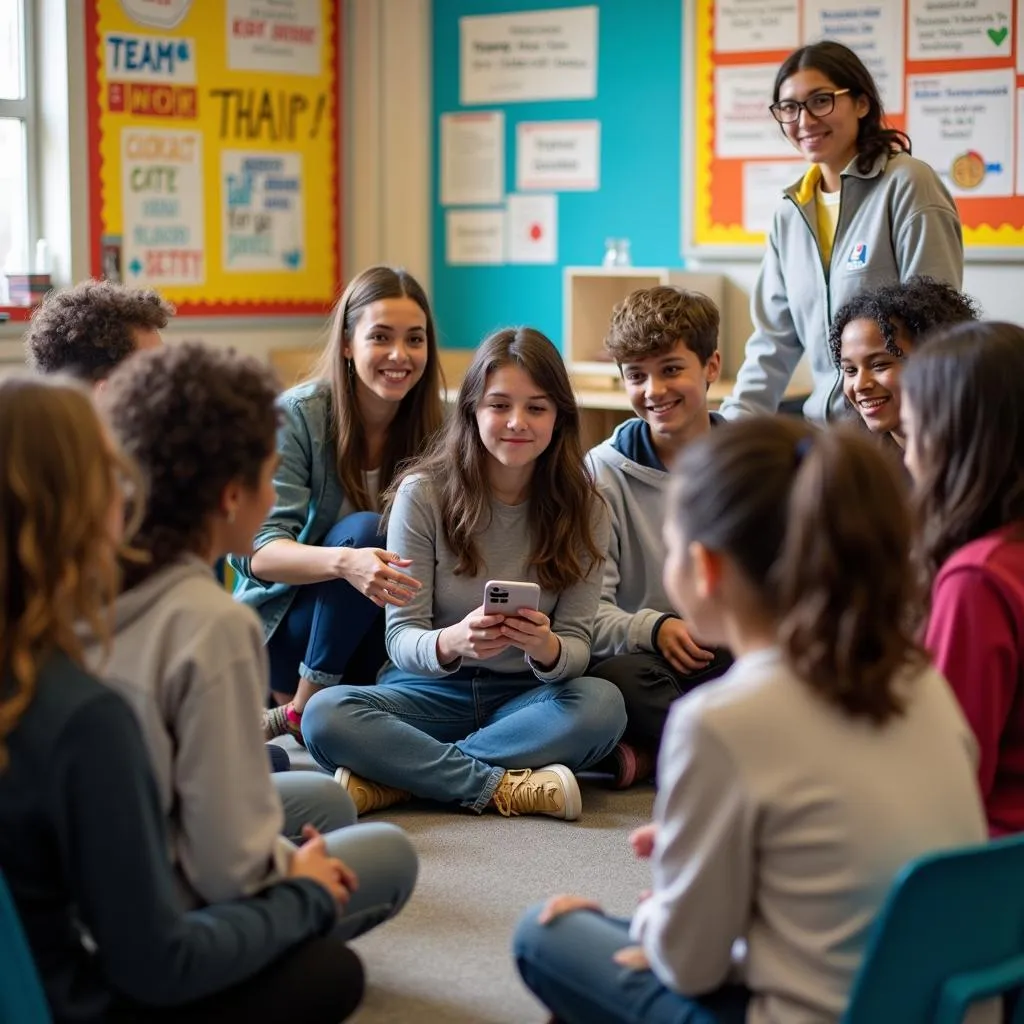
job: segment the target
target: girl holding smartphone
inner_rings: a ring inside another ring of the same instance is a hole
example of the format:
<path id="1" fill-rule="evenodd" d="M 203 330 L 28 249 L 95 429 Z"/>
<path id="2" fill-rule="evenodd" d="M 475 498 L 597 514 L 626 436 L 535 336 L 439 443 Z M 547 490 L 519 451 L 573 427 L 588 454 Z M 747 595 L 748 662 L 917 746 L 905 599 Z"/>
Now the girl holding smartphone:
<path id="1" fill-rule="evenodd" d="M 390 661 L 374 687 L 337 686 L 312 698 L 302 722 L 309 751 L 350 793 L 360 813 L 383 808 L 414 795 L 459 804 L 479 813 L 491 806 L 504 815 L 541 814 L 572 820 L 582 811 L 575 771 L 597 763 L 612 750 L 625 728 L 625 709 L 616 686 L 586 676 L 608 530 L 607 511 L 583 462 L 578 409 L 563 361 L 551 341 L 535 330 L 509 328 L 493 334 L 481 344 L 459 391 L 455 409 L 431 449 L 405 472 L 389 499 L 387 547 L 413 560 L 421 586 L 406 604 L 388 606 L 386 640 Z M 484 614 L 485 585 L 494 580 L 539 584 L 539 608 L 517 607 L 501 614 Z"/>

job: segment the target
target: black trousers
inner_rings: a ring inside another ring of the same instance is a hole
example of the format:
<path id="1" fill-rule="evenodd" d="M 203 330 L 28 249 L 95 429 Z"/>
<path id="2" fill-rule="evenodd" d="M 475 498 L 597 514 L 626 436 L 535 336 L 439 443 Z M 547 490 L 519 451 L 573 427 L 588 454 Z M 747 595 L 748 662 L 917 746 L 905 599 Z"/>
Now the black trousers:
<path id="1" fill-rule="evenodd" d="M 685 675 L 676 671 L 660 654 L 646 653 L 619 655 L 591 664 L 587 674 L 612 682 L 621 690 L 629 719 L 623 740 L 645 750 L 657 753 L 670 707 L 675 700 L 701 684 L 724 674 L 733 662 L 731 654 L 723 649 L 718 649 L 712 662 L 704 669 Z"/>
<path id="2" fill-rule="evenodd" d="M 170 1008 L 148 1008 L 121 1001 L 111 1008 L 106 1019 L 111 1024 L 228 1024 L 232 1022 L 257 1021 L 263 1024 L 337 1024 L 351 1015 L 362 1001 L 365 983 L 362 964 L 357 955 L 339 938 L 328 936 L 310 940 L 291 950 L 252 978 L 205 998 Z"/>

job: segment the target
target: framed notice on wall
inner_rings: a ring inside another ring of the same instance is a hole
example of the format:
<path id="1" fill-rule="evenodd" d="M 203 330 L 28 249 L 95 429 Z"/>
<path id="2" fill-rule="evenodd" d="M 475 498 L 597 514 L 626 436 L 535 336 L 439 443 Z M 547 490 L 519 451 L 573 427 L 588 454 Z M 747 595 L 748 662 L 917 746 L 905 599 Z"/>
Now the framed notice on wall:
<path id="1" fill-rule="evenodd" d="M 92 273 L 142 287 L 155 287 L 186 316 L 324 313 L 336 296 L 340 280 L 339 165 L 339 30 L 335 0 L 86 0 Z"/>

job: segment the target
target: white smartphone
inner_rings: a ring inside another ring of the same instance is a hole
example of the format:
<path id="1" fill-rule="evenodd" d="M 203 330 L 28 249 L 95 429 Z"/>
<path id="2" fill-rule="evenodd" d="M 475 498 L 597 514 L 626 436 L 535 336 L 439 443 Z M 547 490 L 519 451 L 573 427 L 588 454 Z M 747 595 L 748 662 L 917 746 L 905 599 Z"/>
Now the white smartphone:
<path id="1" fill-rule="evenodd" d="M 499 580 L 490 580 L 485 583 L 484 615 L 514 615 L 519 608 L 539 609 L 540 597 L 540 587 L 537 583 Z"/>

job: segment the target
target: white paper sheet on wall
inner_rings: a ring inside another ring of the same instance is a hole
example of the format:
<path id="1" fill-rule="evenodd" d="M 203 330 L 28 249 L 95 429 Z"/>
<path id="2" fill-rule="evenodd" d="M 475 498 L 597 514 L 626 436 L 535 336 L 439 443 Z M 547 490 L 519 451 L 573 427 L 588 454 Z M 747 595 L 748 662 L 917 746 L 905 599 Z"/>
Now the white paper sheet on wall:
<path id="1" fill-rule="evenodd" d="M 719 53 L 775 50 L 793 50 L 799 46 L 799 5 L 797 0 L 716 0 L 714 7 L 715 49 Z"/>
<path id="2" fill-rule="evenodd" d="M 771 227 L 775 212 L 782 201 L 784 189 L 800 179 L 801 175 L 808 169 L 803 161 L 774 161 L 770 162 L 746 162 L 743 167 L 743 226 L 746 231 L 767 233 Z"/>
<path id="3" fill-rule="evenodd" d="M 909 30 L 908 57 L 912 60 L 951 60 L 984 57 L 1009 57 L 1011 53 L 1010 35 L 1012 0 L 909 0 L 907 21 Z"/>
<path id="4" fill-rule="evenodd" d="M 557 195 L 530 194 L 526 195 L 509 195 L 507 203 L 507 239 L 508 263 L 545 264 L 556 263 L 558 250 Z"/>
<path id="5" fill-rule="evenodd" d="M 773 64 L 720 67 L 715 68 L 715 151 L 718 158 L 748 158 L 793 156 L 794 150 L 770 112 L 769 107 L 777 66 Z"/>
<path id="6" fill-rule="evenodd" d="M 447 210 L 446 215 L 446 262 L 450 265 L 491 265 L 503 263 L 505 258 L 505 227 L 506 215 L 504 210 Z"/>
<path id="7" fill-rule="evenodd" d="M 442 205 L 483 205 L 501 203 L 504 197 L 504 135 L 505 123 L 503 111 L 486 112 L 444 113 L 441 117 L 440 189 Z"/>
<path id="8" fill-rule="evenodd" d="M 568 122 L 520 122 L 517 127 L 516 165 L 518 190 L 577 190 L 581 191 L 598 189 L 600 180 L 600 122 L 592 120 Z"/>

